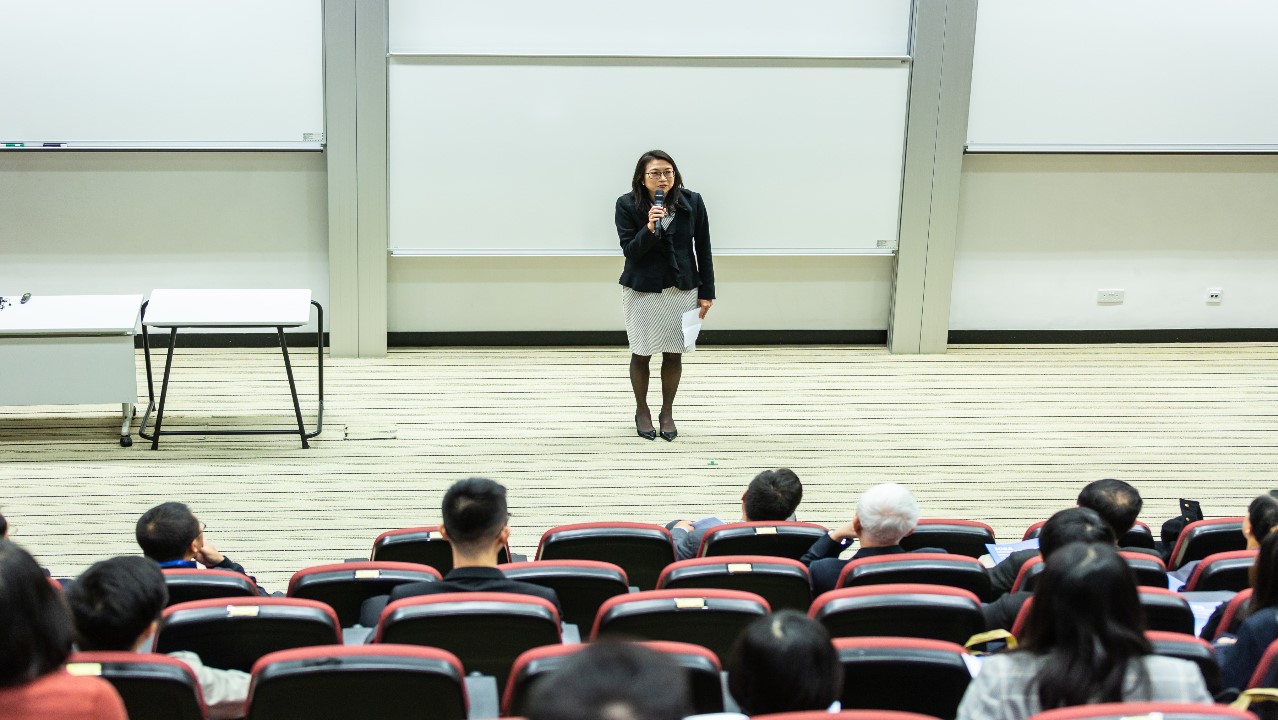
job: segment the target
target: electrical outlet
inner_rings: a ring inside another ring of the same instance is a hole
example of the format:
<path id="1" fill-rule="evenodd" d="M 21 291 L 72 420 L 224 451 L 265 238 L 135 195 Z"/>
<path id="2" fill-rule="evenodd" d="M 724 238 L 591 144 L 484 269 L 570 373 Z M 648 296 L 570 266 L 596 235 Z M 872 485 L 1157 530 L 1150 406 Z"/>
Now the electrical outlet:
<path id="1" fill-rule="evenodd" d="M 1221 304 L 1223 299 L 1223 292 L 1222 288 L 1208 288 L 1206 291 L 1206 304 Z"/>
<path id="2" fill-rule="evenodd" d="M 1125 290 L 1121 289 L 1099 289 L 1097 292 L 1097 304 L 1122 304 L 1125 299 Z"/>

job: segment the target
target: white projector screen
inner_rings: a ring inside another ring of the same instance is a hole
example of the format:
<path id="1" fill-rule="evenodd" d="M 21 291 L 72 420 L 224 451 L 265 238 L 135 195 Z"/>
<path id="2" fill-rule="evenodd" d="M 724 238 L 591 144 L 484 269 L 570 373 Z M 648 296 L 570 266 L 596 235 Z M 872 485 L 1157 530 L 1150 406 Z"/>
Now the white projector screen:
<path id="1" fill-rule="evenodd" d="M 1159 152 L 1278 152 L 1278 45 L 1273 38 L 1278 25 L 1278 2 L 1267 0 L 981 0 L 979 5 L 968 133 L 968 151 L 1005 152 L 1064 151 Z"/>
<path id="2" fill-rule="evenodd" d="M 319 149 L 324 137 L 322 0 L 1 0 L 0 5 L 0 67 L 6 68 L 0 114 L 0 148 L 29 148 Z"/>

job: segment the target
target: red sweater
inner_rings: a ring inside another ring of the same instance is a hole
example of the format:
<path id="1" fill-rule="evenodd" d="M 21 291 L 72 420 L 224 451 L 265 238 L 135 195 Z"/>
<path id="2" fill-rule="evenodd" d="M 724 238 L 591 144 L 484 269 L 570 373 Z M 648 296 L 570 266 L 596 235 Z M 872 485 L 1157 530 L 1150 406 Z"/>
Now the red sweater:
<path id="1" fill-rule="evenodd" d="M 0 718 L 7 720 L 128 720 L 124 704 L 115 689 L 102 678 L 73 676 L 56 670 L 24 685 L 16 687 L 0 689 Z"/>

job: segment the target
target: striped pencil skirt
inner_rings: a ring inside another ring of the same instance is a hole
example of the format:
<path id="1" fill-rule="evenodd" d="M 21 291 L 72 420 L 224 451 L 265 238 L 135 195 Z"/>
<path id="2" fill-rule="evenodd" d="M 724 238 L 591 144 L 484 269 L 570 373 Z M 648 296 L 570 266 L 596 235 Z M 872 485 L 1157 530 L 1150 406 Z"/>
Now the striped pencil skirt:
<path id="1" fill-rule="evenodd" d="M 682 314 L 698 306 L 697 290 L 681 290 L 676 287 L 665 288 L 661 293 L 644 293 L 622 286 L 623 305 L 628 342 L 632 354 L 646 356 L 662 353 L 681 353 L 695 351 L 695 344 L 685 347 L 682 328 Z"/>

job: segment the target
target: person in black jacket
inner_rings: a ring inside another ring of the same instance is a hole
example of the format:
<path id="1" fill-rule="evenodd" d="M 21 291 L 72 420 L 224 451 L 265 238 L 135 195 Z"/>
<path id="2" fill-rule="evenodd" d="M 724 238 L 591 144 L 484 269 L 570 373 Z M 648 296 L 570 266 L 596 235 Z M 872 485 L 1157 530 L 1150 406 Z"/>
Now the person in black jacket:
<path id="1" fill-rule="evenodd" d="M 193 569 L 201 565 L 207 568 L 237 572 L 256 582 L 256 578 L 248 575 L 243 566 L 231 560 L 217 549 L 205 536 L 206 525 L 197 518 L 186 504 L 178 502 L 167 502 L 149 509 L 139 519 L 135 528 L 135 538 L 144 555 L 163 568 Z M 259 585 L 258 594 L 265 597 L 268 593 Z"/>
<path id="2" fill-rule="evenodd" d="M 707 211 L 700 195 L 683 187 L 683 179 L 670 155 L 660 150 L 650 150 L 637 161 L 630 192 L 618 198 L 615 209 L 615 223 L 626 264 L 618 282 L 623 286 L 623 302 L 628 340 L 631 352 L 630 377 L 636 400 L 636 430 L 639 436 L 653 441 L 657 435 L 647 402 L 650 373 L 649 360 L 654 353 L 662 353 L 662 405 L 659 414 L 660 435 L 669 442 L 678 435 L 673 416 L 673 404 L 682 373 L 681 354 L 695 348 L 684 340 L 681 317 L 686 312 L 699 308 L 699 318 L 704 318 L 715 297 L 713 264 Z M 660 206 L 654 201 L 659 192 L 663 197 Z"/>

